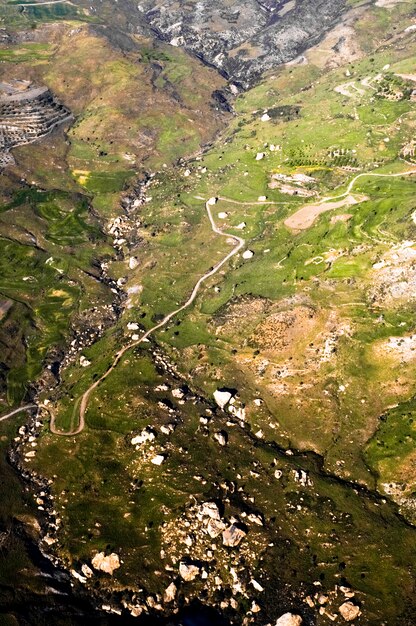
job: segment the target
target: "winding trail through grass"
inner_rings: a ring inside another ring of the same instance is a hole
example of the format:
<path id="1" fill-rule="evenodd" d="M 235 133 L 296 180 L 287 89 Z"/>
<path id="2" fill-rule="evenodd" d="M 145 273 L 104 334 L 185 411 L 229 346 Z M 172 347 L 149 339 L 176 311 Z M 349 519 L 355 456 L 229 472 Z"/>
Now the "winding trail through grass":
<path id="1" fill-rule="evenodd" d="M 315 203 L 307 203 L 301 207 L 287 218 L 284 223 L 287 227 L 296 232 L 306 230 L 311 227 L 317 218 L 323 213 L 342 207 L 343 205 L 352 206 L 369 199 L 365 197 L 359 200 L 355 200 L 354 196 L 350 194 L 357 180 L 363 177 L 386 177 L 391 178 L 409 175 L 416 173 L 416 167 L 404 172 L 389 174 L 370 172 L 364 172 L 357 175 L 350 181 L 345 192 L 336 196 L 324 197 L 320 199 L 319 204 Z M 344 198 L 344 204 L 342 201 Z"/>
<path id="2" fill-rule="evenodd" d="M 363 177 L 383 177 L 392 178 L 416 174 L 416 166 L 410 170 L 404 172 L 389 174 L 388 173 L 364 172 L 359 174 L 352 179 L 349 184 L 346 191 L 344 193 L 334 197 L 322 198 L 322 202 L 325 202 L 339 199 L 344 197 L 348 195 L 352 190 L 357 180 Z"/>
<path id="3" fill-rule="evenodd" d="M 116 354 L 111 365 L 102 376 L 89 387 L 80 398 L 75 401 L 73 415 L 73 419 L 79 407 L 79 418 L 78 425 L 68 431 L 62 431 L 56 427 L 56 414 L 49 408 L 44 407 L 50 414 L 50 429 L 53 434 L 64 436 L 73 436 L 83 432 L 85 425 L 85 415 L 90 397 L 93 392 L 112 372 L 117 366 L 126 352 L 148 340 L 149 336 L 166 325 L 172 318 L 190 306 L 196 298 L 203 283 L 209 278 L 214 275 L 234 256 L 246 245 L 245 239 L 236 235 L 224 232 L 218 228 L 212 215 L 211 206 L 215 205 L 217 200 L 244 206 L 287 204 L 283 202 L 260 201 L 250 202 L 242 202 L 219 196 L 216 200 L 210 199 L 205 202 L 205 206 L 212 230 L 216 234 L 234 240 L 235 244 L 233 249 L 209 271 L 199 278 L 186 302 L 181 306 L 168 314 L 157 324 L 143 334 L 139 339 L 128 344 L 119 350 Z M 361 173 L 354 177 L 350 182 L 345 192 L 337 196 L 328 198 L 322 198 L 322 202 L 327 202 L 343 198 L 351 192 L 357 180 L 363 177 L 384 177 L 391 178 L 416 174 L 416 167 L 407 171 L 393 174 L 371 173 Z M 196 199 L 204 200 L 200 196 Z"/>
<path id="4" fill-rule="evenodd" d="M 58 435 L 71 436 L 81 433 L 85 426 L 85 414 L 91 394 L 98 386 L 102 382 L 108 377 L 118 364 L 126 352 L 146 341 L 151 334 L 165 326 L 172 318 L 187 308 L 193 303 L 199 292 L 201 285 L 209 278 L 217 273 L 219 269 L 241 250 L 245 245 L 245 240 L 238 236 L 221 231 L 216 225 L 210 207 L 216 203 L 211 200 L 207 200 L 205 206 L 213 232 L 223 237 L 234 239 L 236 245 L 230 252 L 209 271 L 199 278 L 192 291 L 187 301 L 181 306 L 165 316 L 159 323 L 144 333 L 139 339 L 128 344 L 122 348 L 117 352 L 111 365 L 103 375 L 89 387 L 75 404 L 74 410 L 76 411 L 79 403 L 79 421 L 77 426 L 69 431 L 62 431 L 56 427 L 56 416 L 49 407 L 47 409 L 51 416 L 50 425 L 51 432 Z M 225 198 L 218 198 L 224 201 Z M 256 204 L 265 204 L 259 202 Z"/>

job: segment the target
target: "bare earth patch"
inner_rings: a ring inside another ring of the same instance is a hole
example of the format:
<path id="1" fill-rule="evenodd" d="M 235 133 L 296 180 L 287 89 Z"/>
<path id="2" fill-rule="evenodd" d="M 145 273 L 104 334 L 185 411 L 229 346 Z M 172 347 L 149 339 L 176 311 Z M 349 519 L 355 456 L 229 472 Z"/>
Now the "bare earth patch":
<path id="1" fill-rule="evenodd" d="M 285 220 L 284 224 L 289 228 L 296 231 L 305 230 L 311 227 L 320 214 L 346 206 L 351 206 L 357 204 L 362 201 L 362 199 L 358 200 L 351 194 L 340 200 L 333 202 L 323 202 L 319 204 L 309 204 L 304 206 L 291 216 Z"/>
<path id="2" fill-rule="evenodd" d="M 339 222 L 347 222 L 354 216 L 351 214 L 341 214 L 339 215 L 333 216 L 331 219 L 331 225 L 335 224 Z"/>
<path id="3" fill-rule="evenodd" d="M 409 1 L 407 0 L 377 0 L 375 4 L 376 4 L 377 7 L 384 8 L 391 8 L 401 3 Z"/>
<path id="4" fill-rule="evenodd" d="M 401 304 L 405 302 L 413 302 L 416 298 L 416 242 L 404 242 L 401 244 L 395 245 L 383 256 L 381 260 L 373 265 L 372 284 L 370 291 L 370 296 L 374 303 L 383 306 L 390 304 Z"/>
<path id="5" fill-rule="evenodd" d="M 383 358 L 391 358 L 404 364 L 416 360 L 416 334 L 400 337 L 391 337 L 379 344 L 376 348 L 376 352 Z"/>

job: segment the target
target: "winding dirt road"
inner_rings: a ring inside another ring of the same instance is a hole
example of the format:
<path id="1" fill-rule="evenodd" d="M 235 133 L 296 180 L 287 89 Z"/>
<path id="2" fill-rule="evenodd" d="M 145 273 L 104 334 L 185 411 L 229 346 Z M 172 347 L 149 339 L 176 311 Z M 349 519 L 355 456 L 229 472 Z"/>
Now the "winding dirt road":
<path id="1" fill-rule="evenodd" d="M 79 420 L 77 426 L 68 431 L 62 431 L 56 427 L 56 416 L 49 407 L 45 408 L 50 414 L 50 429 L 53 434 L 64 436 L 72 436 L 81 433 L 85 426 L 85 415 L 90 396 L 100 383 L 104 381 L 117 366 L 126 352 L 146 341 L 152 333 L 162 328 L 175 316 L 190 306 L 198 295 L 201 285 L 209 278 L 217 273 L 221 267 L 225 264 L 245 246 L 245 240 L 233 234 L 224 232 L 217 227 L 210 208 L 216 204 L 216 199 L 210 199 L 205 202 L 205 206 L 212 230 L 218 235 L 234 240 L 236 245 L 227 255 L 197 281 L 187 301 L 181 306 L 165 316 L 162 321 L 144 333 L 141 338 L 126 345 L 117 352 L 111 365 L 105 373 L 87 389 L 81 397 L 75 402 L 73 416 L 79 407 Z M 394 174 L 370 173 L 361 173 L 352 179 L 344 193 L 334 197 L 323 198 L 322 202 L 334 201 L 349 195 L 357 180 L 363 177 L 397 177 L 410 175 L 416 173 L 416 167 L 408 171 Z M 259 202 L 241 202 L 223 197 L 219 197 L 218 200 L 244 206 L 288 204 L 284 202 Z"/>
<path id="2" fill-rule="evenodd" d="M 186 302 L 180 307 L 176 309 L 164 317 L 162 321 L 144 333 L 139 340 L 129 343 L 117 352 L 111 366 L 97 381 L 92 384 L 76 403 L 74 409 L 76 410 L 79 403 L 79 422 L 77 427 L 66 432 L 59 430 L 56 426 L 56 416 L 48 407 L 47 409 L 51 416 L 50 425 L 51 432 L 58 435 L 71 436 L 81 433 L 85 426 L 85 414 L 90 396 L 100 383 L 108 377 L 118 364 L 125 353 L 129 350 L 139 345 L 148 339 L 151 334 L 165 326 L 172 318 L 190 306 L 194 301 L 199 291 L 202 284 L 209 278 L 217 273 L 219 269 L 241 250 L 245 245 L 245 240 L 238 236 L 221 231 L 216 225 L 210 207 L 216 203 L 212 200 L 207 200 L 205 205 L 208 216 L 213 232 L 223 237 L 234 239 L 236 246 L 219 262 L 208 272 L 201 277 L 195 285 L 191 294 Z M 263 203 L 249 203 L 252 204 L 265 204 Z M 225 198 L 218 198 L 224 201 Z"/>

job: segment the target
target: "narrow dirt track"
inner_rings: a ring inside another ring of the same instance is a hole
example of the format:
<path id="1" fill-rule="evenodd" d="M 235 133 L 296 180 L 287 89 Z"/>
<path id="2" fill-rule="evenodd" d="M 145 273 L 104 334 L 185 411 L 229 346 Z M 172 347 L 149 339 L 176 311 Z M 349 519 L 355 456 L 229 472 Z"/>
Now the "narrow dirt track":
<path id="1" fill-rule="evenodd" d="M 36 409 L 38 405 L 34 404 L 30 404 L 18 408 L 1 417 L 0 418 L 0 422 L 1 422 L 8 419 L 14 415 L 27 410 L 32 409 Z"/>

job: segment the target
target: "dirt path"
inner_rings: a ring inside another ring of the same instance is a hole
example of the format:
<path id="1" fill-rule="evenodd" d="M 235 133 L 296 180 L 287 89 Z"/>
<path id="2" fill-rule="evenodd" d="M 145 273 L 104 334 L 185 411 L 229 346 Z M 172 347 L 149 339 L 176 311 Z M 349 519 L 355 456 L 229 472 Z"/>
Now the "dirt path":
<path id="1" fill-rule="evenodd" d="M 320 214 L 346 206 L 346 207 L 351 206 L 360 202 L 354 196 L 350 195 L 338 201 L 315 204 L 308 204 L 304 206 L 291 216 L 284 221 L 284 224 L 289 228 L 296 231 L 305 230 L 311 227 L 316 219 Z"/>
<path id="2" fill-rule="evenodd" d="M 17 3 L 13 6 L 27 7 L 30 6 L 35 7 L 33 6 L 38 6 L 51 5 L 64 3 L 71 4 L 73 3 L 69 0 L 46 0 L 48 1 L 38 2 Z"/>
<path id="3" fill-rule="evenodd" d="M 36 409 L 38 405 L 32 404 L 28 405 L 26 405 L 18 408 L 1 417 L 0 418 L 0 422 L 1 422 L 8 419 L 14 415 L 27 410 L 32 409 Z"/>
<path id="4" fill-rule="evenodd" d="M 352 179 L 349 184 L 346 191 L 338 196 L 322 198 L 320 204 L 306 204 L 284 221 L 285 225 L 292 230 L 305 230 L 311 226 L 319 215 L 325 212 L 344 206 L 351 206 L 358 203 L 364 199 L 357 199 L 350 194 L 357 180 L 363 177 L 383 177 L 392 178 L 416 174 L 416 167 L 407 171 L 393 174 L 371 173 L 363 173 L 359 174 Z"/>

